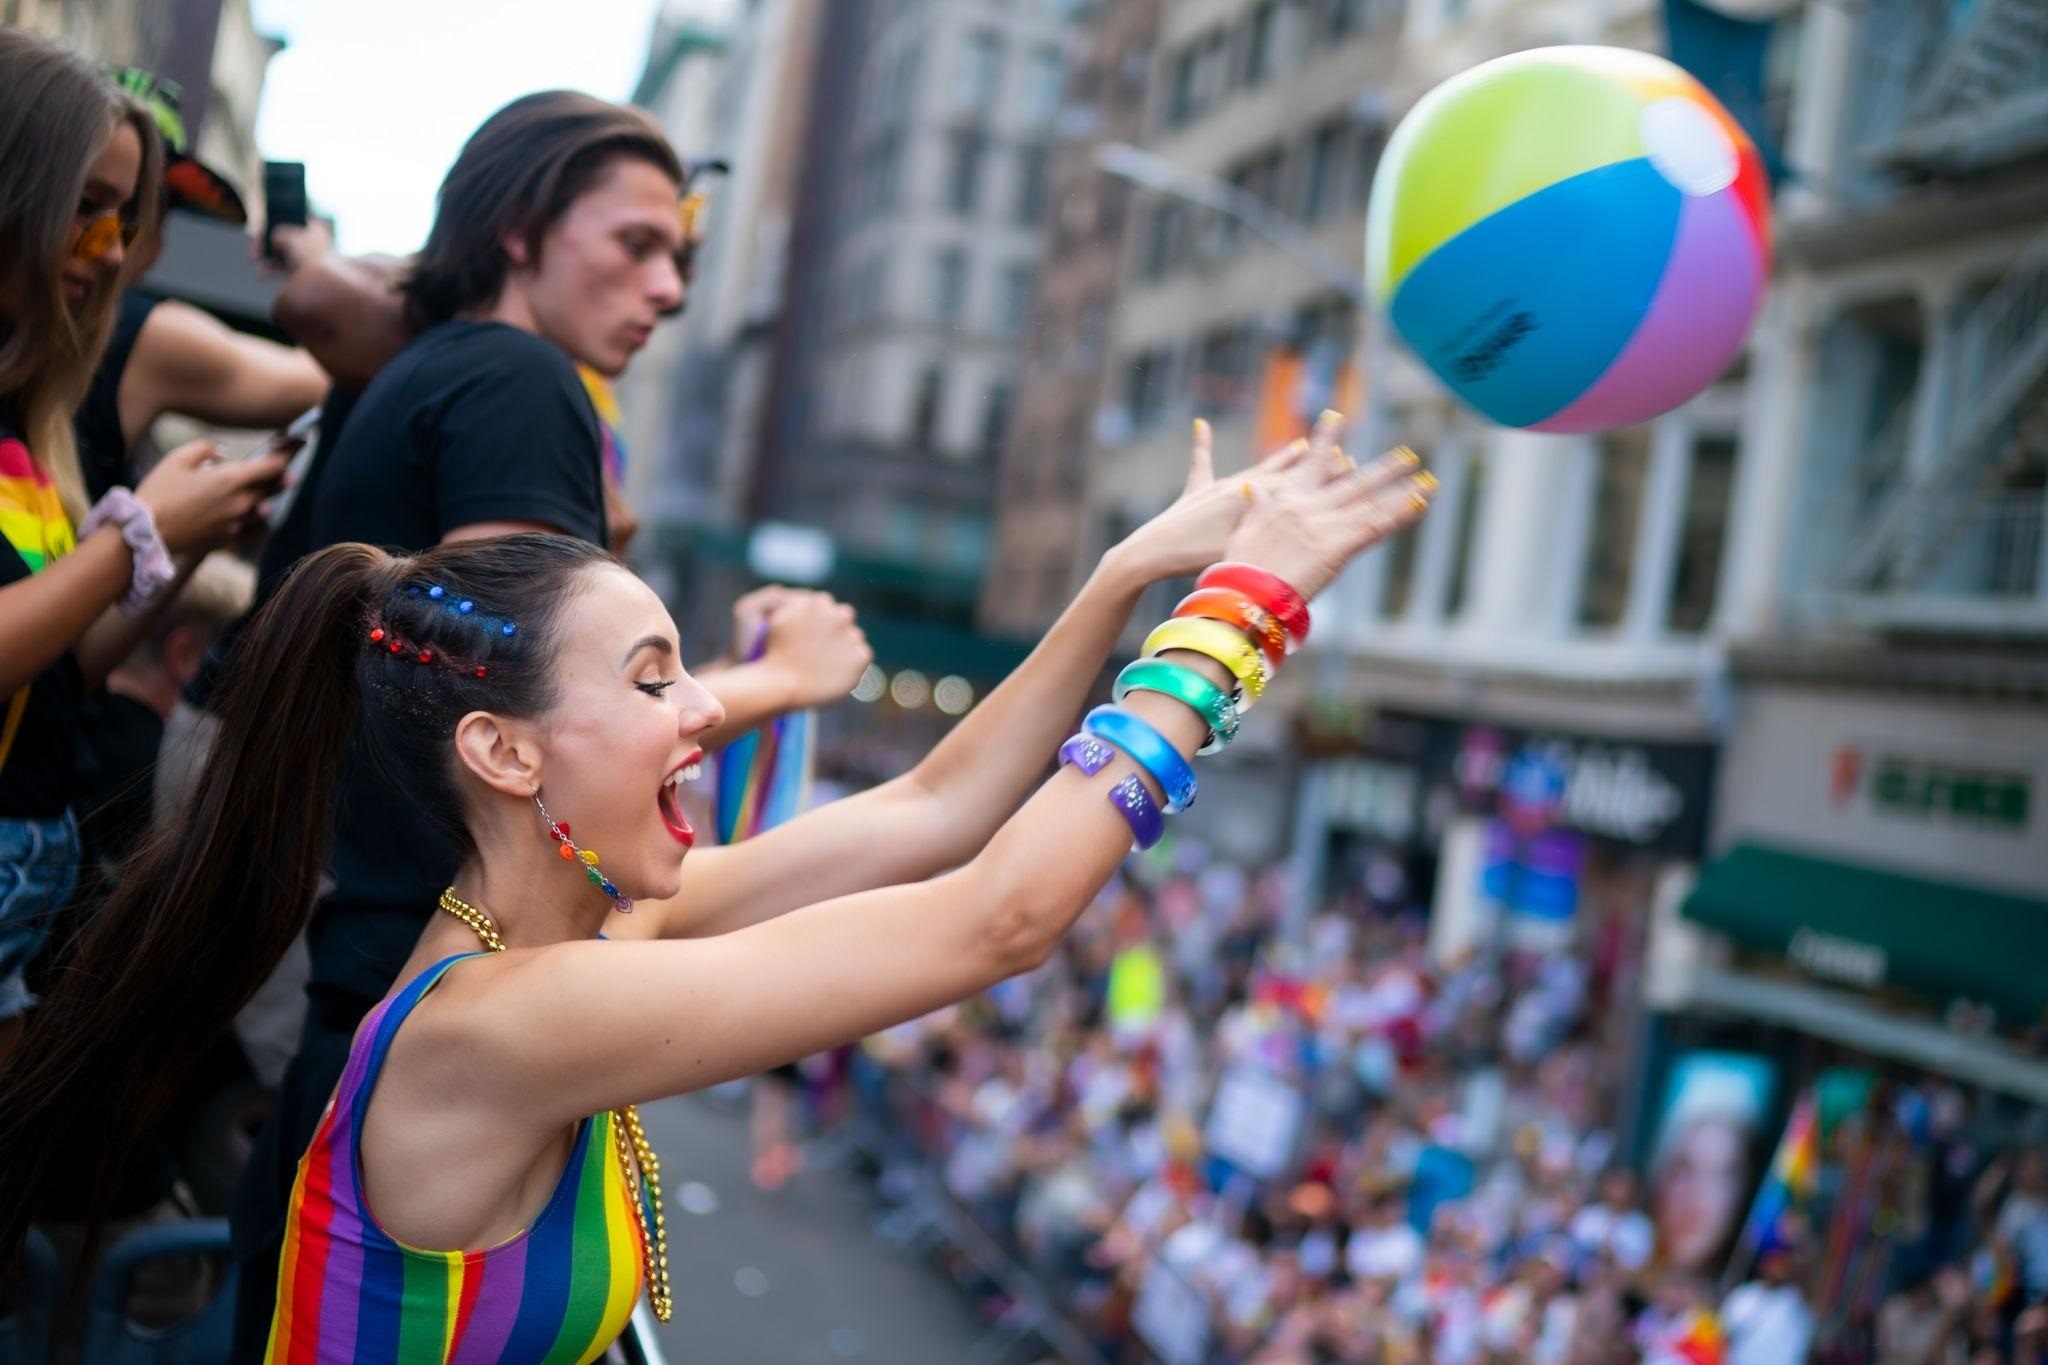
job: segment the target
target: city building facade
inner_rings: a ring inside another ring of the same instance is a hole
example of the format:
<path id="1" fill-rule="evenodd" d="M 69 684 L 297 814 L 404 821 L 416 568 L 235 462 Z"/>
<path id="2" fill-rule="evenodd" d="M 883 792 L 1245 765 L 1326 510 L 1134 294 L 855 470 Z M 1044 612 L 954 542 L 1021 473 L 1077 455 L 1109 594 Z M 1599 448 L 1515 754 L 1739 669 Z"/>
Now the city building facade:
<path id="1" fill-rule="evenodd" d="M 1801 174 L 1780 196 L 1780 268 L 1758 337 L 1726 574 L 1731 711 L 1711 860 L 1668 928 L 1656 1000 L 1671 1029 L 1740 1025 L 1799 1044 L 1838 1047 L 1934 1071 L 1990 1096 L 2048 1101 L 2048 1072 L 2033 1042 L 2048 1002 L 2037 972 L 2048 909 L 2048 553 L 2042 534 L 2048 479 L 2048 4 L 2026 0 L 1961 9 L 1928 0 L 1881 0 L 1855 10 L 1808 6 L 1788 152 Z"/>
<path id="2" fill-rule="evenodd" d="M 1161 0 L 1103 0 L 1087 10 L 1054 133 L 1043 205 L 1045 243 L 1032 319 L 1018 372 L 1016 411 L 1002 457 L 996 505 L 995 547 L 979 613 L 984 630 L 1025 639 L 1042 633 L 1072 597 L 1099 549 L 1084 512 L 1094 466 L 1097 417 L 1111 399 L 1107 342 L 1118 312 L 1133 188 L 1096 163 L 1102 147 L 1143 141 L 1161 13 Z"/>

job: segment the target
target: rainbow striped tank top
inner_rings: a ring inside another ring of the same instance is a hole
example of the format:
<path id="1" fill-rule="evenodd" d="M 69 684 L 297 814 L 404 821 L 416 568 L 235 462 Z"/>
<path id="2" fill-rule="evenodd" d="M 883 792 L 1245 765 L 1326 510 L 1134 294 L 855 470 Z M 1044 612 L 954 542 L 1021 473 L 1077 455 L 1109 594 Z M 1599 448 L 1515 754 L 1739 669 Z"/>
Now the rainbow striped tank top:
<path id="1" fill-rule="evenodd" d="M 623 1332 L 642 1287 L 642 1240 L 607 1112 L 582 1123 L 560 1183 L 533 1224 L 512 1239 L 483 1251 L 431 1251 L 400 1244 L 377 1224 L 360 1191 L 359 1139 L 372 1088 L 398 1027 L 452 964 L 479 953 L 444 958 L 372 1012 L 359 1032 L 334 1100 L 298 1168 L 280 1266 L 277 1306 L 265 1359 L 275 1365 L 483 1365 L 567 1365 L 595 1360 Z"/>

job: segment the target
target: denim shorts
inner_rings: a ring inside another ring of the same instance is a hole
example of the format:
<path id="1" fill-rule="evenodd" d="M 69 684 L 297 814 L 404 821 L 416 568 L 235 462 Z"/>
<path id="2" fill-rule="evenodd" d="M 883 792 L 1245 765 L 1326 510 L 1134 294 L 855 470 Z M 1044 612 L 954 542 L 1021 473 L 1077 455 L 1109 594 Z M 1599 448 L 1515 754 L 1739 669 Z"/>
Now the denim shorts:
<path id="1" fill-rule="evenodd" d="M 79 838 L 75 820 L 69 812 L 59 820 L 0 820 L 0 1021 L 19 1015 L 36 1003 L 24 980 L 24 969 L 44 945 L 55 916 L 63 910 L 75 888 L 80 862 Z"/>

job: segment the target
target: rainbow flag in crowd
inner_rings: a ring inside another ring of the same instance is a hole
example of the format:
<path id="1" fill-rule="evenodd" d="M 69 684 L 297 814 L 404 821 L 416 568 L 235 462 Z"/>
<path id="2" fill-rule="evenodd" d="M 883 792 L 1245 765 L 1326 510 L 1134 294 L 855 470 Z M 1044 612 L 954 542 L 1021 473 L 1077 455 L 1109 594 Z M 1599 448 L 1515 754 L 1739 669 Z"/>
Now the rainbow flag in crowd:
<path id="1" fill-rule="evenodd" d="M 815 748 L 815 715 L 809 711 L 786 714 L 734 741 L 718 757 L 715 820 L 719 842 L 730 844 L 758 834 L 802 813 L 809 801 Z M 764 625 L 748 654 L 749 662 L 761 657 L 768 635 Z"/>
<path id="2" fill-rule="evenodd" d="M 1743 1230 L 1742 1243 L 1756 1259 L 1788 1246 L 1783 1227 L 1787 1213 L 1811 1200 L 1817 1189 L 1820 1161 L 1820 1135 L 1818 1109 L 1811 1093 L 1798 1099 Z"/>

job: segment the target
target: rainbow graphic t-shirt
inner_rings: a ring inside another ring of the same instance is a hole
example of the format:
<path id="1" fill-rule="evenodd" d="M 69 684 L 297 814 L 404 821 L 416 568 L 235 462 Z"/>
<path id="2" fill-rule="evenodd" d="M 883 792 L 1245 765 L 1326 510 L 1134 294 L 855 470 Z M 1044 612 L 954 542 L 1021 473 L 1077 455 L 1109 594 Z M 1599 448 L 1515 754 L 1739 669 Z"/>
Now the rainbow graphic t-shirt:
<path id="1" fill-rule="evenodd" d="M 74 547 L 74 532 L 51 479 L 36 463 L 22 440 L 0 431 L 0 534 L 26 564 L 29 573 L 40 572 L 48 563 Z"/>
<path id="2" fill-rule="evenodd" d="M 48 820 L 61 817 L 69 806 L 76 775 L 76 739 L 82 683 L 75 658 L 67 652 L 30 682 L 10 694 L 0 695 L 0 819 Z M 5 410 L 0 408 L 0 586 L 26 580 L 75 547 L 75 535 L 52 480 L 34 459 Z"/>

